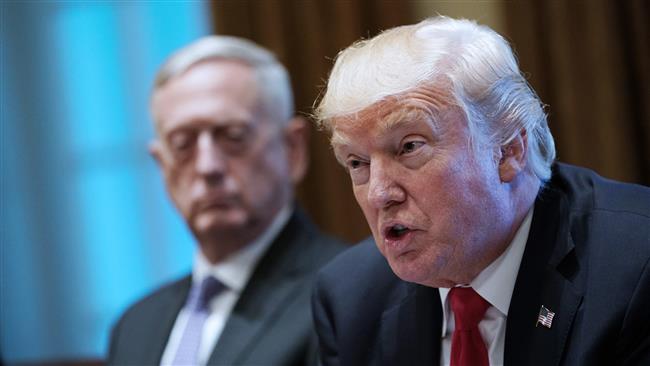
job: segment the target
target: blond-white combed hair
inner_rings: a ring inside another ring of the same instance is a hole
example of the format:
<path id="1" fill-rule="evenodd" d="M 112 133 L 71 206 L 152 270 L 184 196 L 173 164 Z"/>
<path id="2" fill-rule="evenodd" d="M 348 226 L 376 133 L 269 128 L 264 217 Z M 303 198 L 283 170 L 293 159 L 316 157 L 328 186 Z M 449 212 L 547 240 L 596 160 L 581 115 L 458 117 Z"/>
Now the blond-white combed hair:
<path id="1" fill-rule="evenodd" d="M 330 75 L 326 90 L 315 111 L 315 116 L 321 126 L 330 129 L 332 119 L 350 116 L 389 98 L 398 98 L 403 94 L 421 87 L 434 87 L 448 94 L 453 103 L 462 109 L 467 121 L 472 141 L 486 142 L 496 147 L 505 146 L 525 129 L 528 139 L 527 168 L 543 182 L 549 179 L 551 174 L 551 165 L 555 158 L 555 145 L 548 126 L 543 104 L 520 71 L 512 49 L 504 38 L 490 28 L 469 20 L 437 16 L 413 25 L 401 26 L 383 32 L 372 39 L 360 41 L 339 53 Z"/>
<path id="2" fill-rule="evenodd" d="M 260 92 L 261 100 L 270 110 L 279 112 L 278 121 L 283 124 L 287 123 L 294 115 L 294 100 L 289 75 L 286 69 L 277 59 L 272 52 L 246 39 L 231 36 L 211 35 L 199 39 L 172 54 L 159 69 L 154 82 L 153 93 L 174 78 L 182 74 L 196 64 L 210 60 L 227 60 L 241 62 L 251 67 L 256 75 L 257 86 Z"/>

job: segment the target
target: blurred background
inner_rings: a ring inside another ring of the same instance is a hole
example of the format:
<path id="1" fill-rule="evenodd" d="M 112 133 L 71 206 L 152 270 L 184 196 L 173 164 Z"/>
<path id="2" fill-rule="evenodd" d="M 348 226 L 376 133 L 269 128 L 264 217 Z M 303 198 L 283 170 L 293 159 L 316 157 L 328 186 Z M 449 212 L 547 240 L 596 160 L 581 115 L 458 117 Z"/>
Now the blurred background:
<path id="1" fill-rule="evenodd" d="M 307 115 L 324 84 L 336 53 L 357 39 L 373 36 L 385 28 L 414 22 L 436 14 L 475 19 L 503 34 L 513 45 L 529 80 L 547 106 L 560 160 L 589 167 L 607 177 L 650 186 L 650 3 L 644 0 L 516 1 L 241 0 L 205 2 L 197 1 L 2 1 L 0 10 L 0 165 L 0 356 L 6 364 L 100 364 L 106 351 L 110 327 L 126 306 L 153 289 L 189 270 L 195 243 L 167 199 L 158 170 L 146 150 L 152 132 L 147 102 L 155 71 L 172 51 L 203 35 L 214 33 L 247 37 L 273 50 L 291 72 L 298 111 Z M 347 177 L 334 160 L 325 133 L 311 129 L 311 170 L 299 190 L 299 200 L 320 226 L 353 243 L 370 233 L 352 195 Z"/>

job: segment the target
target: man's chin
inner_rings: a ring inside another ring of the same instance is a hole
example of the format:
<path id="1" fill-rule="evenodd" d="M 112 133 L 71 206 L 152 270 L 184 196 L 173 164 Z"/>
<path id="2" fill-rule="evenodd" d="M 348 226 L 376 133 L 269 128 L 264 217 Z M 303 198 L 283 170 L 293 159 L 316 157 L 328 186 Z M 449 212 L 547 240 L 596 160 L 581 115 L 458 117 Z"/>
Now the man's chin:
<path id="1" fill-rule="evenodd" d="M 199 236 L 221 234 L 231 234 L 246 231 L 247 229 L 248 218 L 245 214 L 237 212 L 219 213 L 214 213 L 210 212 L 199 215 L 194 219 L 192 227 L 194 232 Z"/>
<path id="2" fill-rule="evenodd" d="M 414 283 L 429 287 L 440 288 L 450 288 L 461 283 L 450 280 L 449 278 L 439 271 L 432 271 L 431 268 L 414 263 L 405 264 L 404 262 L 396 263 L 389 261 L 389 265 L 397 277 L 406 282 Z"/>
<path id="3" fill-rule="evenodd" d="M 404 281 L 413 283 L 426 284 L 430 282 L 431 278 L 430 268 L 421 265 L 418 261 L 415 253 L 410 253 L 399 258 L 390 258 L 388 261 L 391 268 L 395 275 Z"/>

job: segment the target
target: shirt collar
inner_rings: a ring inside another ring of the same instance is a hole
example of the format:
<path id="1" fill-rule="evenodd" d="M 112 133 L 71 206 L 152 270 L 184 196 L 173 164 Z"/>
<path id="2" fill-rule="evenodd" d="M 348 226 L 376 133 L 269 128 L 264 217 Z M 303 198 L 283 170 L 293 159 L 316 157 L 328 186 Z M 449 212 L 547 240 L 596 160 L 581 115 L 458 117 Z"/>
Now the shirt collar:
<path id="1" fill-rule="evenodd" d="M 528 237 L 534 209 L 533 206 L 529 211 L 515 234 L 513 239 L 507 249 L 495 260 L 482 271 L 479 274 L 469 285 L 471 287 L 493 306 L 499 310 L 505 316 L 507 316 L 512 295 L 515 283 Z M 446 301 L 450 288 L 439 288 L 439 292 L 443 306 L 443 322 L 446 323 L 449 310 Z M 443 335 L 446 328 L 445 324 L 443 324 Z"/>
<path id="2" fill-rule="evenodd" d="M 288 221 L 293 210 L 289 204 L 278 212 L 272 222 L 263 233 L 254 240 L 224 260 L 214 264 L 210 263 L 201 250 L 196 251 L 193 269 L 193 284 L 200 283 L 206 277 L 211 275 L 220 281 L 230 290 L 240 293 L 248 281 L 257 263 L 279 233 Z"/>
<path id="3" fill-rule="evenodd" d="M 505 251 L 494 261 L 480 273 L 470 284 L 473 289 L 492 305 L 498 309 L 502 314 L 507 316 L 514 287 L 521 261 L 525 248 L 532 220 L 533 212 L 534 208 L 531 208 L 516 233 L 511 243 Z"/>

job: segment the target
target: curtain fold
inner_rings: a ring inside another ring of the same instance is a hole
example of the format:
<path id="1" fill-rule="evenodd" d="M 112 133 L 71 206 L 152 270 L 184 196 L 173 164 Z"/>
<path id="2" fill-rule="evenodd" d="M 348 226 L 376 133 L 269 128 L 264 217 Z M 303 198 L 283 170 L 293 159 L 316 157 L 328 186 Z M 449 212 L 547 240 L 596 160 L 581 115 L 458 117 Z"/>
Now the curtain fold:
<path id="1" fill-rule="evenodd" d="M 610 178 L 650 185 L 650 79 L 649 42 L 650 6 L 647 1 L 639 0 L 617 2 L 604 0 L 561 2 L 557 1 L 532 0 L 505 4 L 508 33 L 520 60 L 522 70 L 530 74 L 529 81 L 548 105 L 550 127 L 555 136 L 559 160 L 589 167 Z"/>

